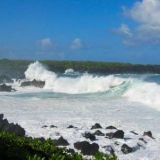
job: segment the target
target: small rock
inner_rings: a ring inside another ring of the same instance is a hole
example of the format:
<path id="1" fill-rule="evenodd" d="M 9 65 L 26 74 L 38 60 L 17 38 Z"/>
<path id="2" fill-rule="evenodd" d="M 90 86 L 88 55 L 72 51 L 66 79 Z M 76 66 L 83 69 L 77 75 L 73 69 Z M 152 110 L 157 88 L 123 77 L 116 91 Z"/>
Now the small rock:
<path id="1" fill-rule="evenodd" d="M 48 126 L 47 125 L 43 125 L 42 128 L 47 128 Z"/>
<path id="2" fill-rule="evenodd" d="M 148 142 L 143 139 L 145 138 L 139 138 L 139 140 L 145 143 L 146 145 L 147 143 Z"/>
<path id="3" fill-rule="evenodd" d="M 50 125 L 50 128 L 56 128 L 58 127 L 54 125 Z"/>
<path id="4" fill-rule="evenodd" d="M 82 134 L 83 136 L 84 137 L 91 140 L 92 141 L 96 140 L 96 139 L 95 135 L 88 132 L 84 132 L 86 133 Z"/>
<path id="5" fill-rule="evenodd" d="M 92 129 L 99 129 L 103 127 L 98 123 L 97 123 L 90 128 Z"/>
<path id="6" fill-rule="evenodd" d="M 26 81 L 21 83 L 21 87 L 33 86 L 36 87 L 43 88 L 45 84 L 45 82 L 43 81 L 38 81 L 34 79 L 35 80 L 30 81 Z"/>
<path id="7" fill-rule="evenodd" d="M 135 135 L 137 135 L 139 134 L 134 131 L 129 131 Z"/>
<path id="8" fill-rule="evenodd" d="M 113 126 L 110 126 L 106 127 L 106 129 L 117 129 L 117 128 Z"/>
<path id="9" fill-rule="evenodd" d="M 83 155 L 95 155 L 99 150 L 99 145 L 95 143 L 90 144 L 90 143 L 86 141 L 81 141 L 83 142 L 78 142 L 74 143 L 74 147 L 78 150 L 80 150 Z"/>
<path id="10" fill-rule="evenodd" d="M 124 137 L 124 132 L 121 130 L 117 130 L 117 131 L 113 133 L 114 132 L 108 133 L 107 132 L 106 137 L 112 139 L 112 138 L 116 138 L 123 139 Z"/>
<path id="11" fill-rule="evenodd" d="M 54 144 L 57 146 L 68 146 L 69 144 L 67 140 L 65 140 L 62 136 L 57 140 L 53 140 Z"/>
<path id="12" fill-rule="evenodd" d="M 147 136 L 153 139 L 154 139 L 152 135 L 152 132 L 150 131 L 146 131 L 148 132 L 144 132 L 143 136 Z"/>
<path id="13" fill-rule="evenodd" d="M 74 125 L 70 125 L 66 128 L 70 129 L 73 128 L 78 128 L 73 126 Z"/>
<path id="14" fill-rule="evenodd" d="M 95 131 L 93 134 L 96 136 L 104 136 L 106 135 L 99 130 Z"/>
<path id="15" fill-rule="evenodd" d="M 133 149 L 126 144 L 123 144 L 121 147 L 121 151 L 125 154 L 127 154 L 133 152 Z"/>

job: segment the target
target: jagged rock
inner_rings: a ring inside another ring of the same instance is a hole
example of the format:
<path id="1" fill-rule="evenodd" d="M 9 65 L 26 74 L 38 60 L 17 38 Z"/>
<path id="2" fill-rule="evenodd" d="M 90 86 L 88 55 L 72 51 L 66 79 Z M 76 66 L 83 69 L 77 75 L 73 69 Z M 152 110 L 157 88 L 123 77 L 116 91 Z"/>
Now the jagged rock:
<path id="1" fill-rule="evenodd" d="M 62 136 L 57 140 L 53 140 L 54 144 L 57 146 L 68 146 L 69 144 L 67 140 L 65 140 Z"/>
<path id="2" fill-rule="evenodd" d="M 58 127 L 54 125 L 50 125 L 50 128 L 56 128 Z"/>
<path id="3" fill-rule="evenodd" d="M 26 81 L 21 83 L 21 87 L 34 86 L 34 87 L 43 88 L 45 84 L 45 82 L 43 81 L 38 81 L 34 79 L 35 80 L 30 81 Z"/>
<path id="4" fill-rule="evenodd" d="M 153 139 L 154 139 L 152 135 L 152 132 L 150 131 L 146 131 L 148 132 L 144 132 L 143 135 L 143 136 L 147 136 Z"/>
<path id="5" fill-rule="evenodd" d="M 16 90 L 12 88 L 12 86 L 4 84 L 3 84 L 1 85 L 0 86 L 0 92 L 9 92 L 14 91 Z"/>
<path id="6" fill-rule="evenodd" d="M 106 135 L 99 130 L 96 130 L 93 134 L 96 136 L 104 136 Z"/>
<path id="7" fill-rule="evenodd" d="M 99 150 L 99 145 L 95 143 L 90 144 L 90 143 L 86 141 L 81 141 L 83 142 L 78 142 L 74 143 L 74 147 L 78 150 L 80 150 L 83 155 L 95 155 Z"/>
<path id="8" fill-rule="evenodd" d="M 124 132 L 122 130 L 118 130 L 115 132 L 108 133 L 107 132 L 106 137 L 111 139 L 113 138 L 117 138 L 122 139 L 124 138 Z"/>
<path id="9" fill-rule="evenodd" d="M 84 132 L 86 133 L 82 134 L 83 136 L 84 137 L 91 140 L 92 141 L 96 140 L 96 139 L 95 135 L 88 132 Z"/>
<path id="10" fill-rule="evenodd" d="M 127 154 L 133 152 L 133 149 L 126 144 L 123 144 L 121 147 L 121 151 L 125 154 Z"/>
<path id="11" fill-rule="evenodd" d="M 24 136 L 25 135 L 25 131 L 20 125 L 12 123 L 9 123 L 7 119 L 3 119 L 3 114 L 0 114 L 0 130 L 9 132 L 14 133 L 19 136 Z"/>
<path id="12" fill-rule="evenodd" d="M 106 129 L 117 129 L 117 128 L 113 126 L 110 126 L 106 127 Z"/>
<path id="13" fill-rule="evenodd" d="M 103 127 L 98 123 L 97 123 L 90 128 L 92 129 L 99 129 Z"/>

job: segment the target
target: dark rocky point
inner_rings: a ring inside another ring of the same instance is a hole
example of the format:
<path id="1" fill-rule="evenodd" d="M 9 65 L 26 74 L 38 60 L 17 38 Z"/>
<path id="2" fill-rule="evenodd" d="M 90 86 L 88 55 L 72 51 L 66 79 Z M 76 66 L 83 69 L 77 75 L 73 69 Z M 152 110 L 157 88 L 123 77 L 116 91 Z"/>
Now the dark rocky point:
<path id="1" fill-rule="evenodd" d="M 84 132 L 86 133 L 82 134 L 83 136 L 84 137 L 91 140 L 91 141 L 95 141 L 96 139 L 95 135 L 88 132 Z"/>
<path id="2" fill-rule="evenodd" d="M 106 135 L 99 130 L 96 130 L 93 134 L 96 136 L 104 136 Z"/>
<path id="3" fill-rule="evenodd" d="M 110 126 L 106 127 L 106 129 L 117 129 L 117 128 L 113 126 Z"/>
<path id="4" fill-rule="evenodd" d="M 81 141 L 83 142 L 78 142 L 74 143 L 74 147 L 78 150 L 80 150 L 83 155 L 95 155 L 99 150 L 99 145 L 95 143 L 90 144 L 90 143 L 86 141 Z"/>
<path id="5" fill-rule="evenodd" d="M 0 130 L 1 130 L 13 133 L 19 136 L 25 136 L 25 131 L 20 125 L 12 123 L 9 123 L 7 119 L 3 119 L 3 114 L 0 114 Z"/>
<path id="6" fill-rule="evenodd" d="M 43 81 L 38 81 L 34 79 L 35 80 L 30 81 L 26 81 L 21 83 L 21 87 L 34 86 L 34 87 L 43 88 L 45 84 L 45 82 Z"/>
<path id="7" fill-rule="evenodd" d="M 123 144 L 121 147 L 121 151 L 125 154 L 127 154 L 133 152 L 133 149 L 126 144 Z"/>
<path id="8" fill-rule="evenodd" d="M 99 129 L 103 127 L 98 123 L 97 123 L 90 128 L 92 129 Z"/>
<path id="9" fill-rule="evenodd" d="M 57 140 L 53 140 L 54 144 L 57 146 L 68 146 L 69 144 L 67 140 L 65 140 L 62 136 Z"/>
<path id="10" fill-rule="evenodd" d="M 12 88 L 12 86 L 4 84 L 3 84 L 1 85 L 0 86 L 0 92 L 9 92 L 16 91 L 16 90 Z"/>

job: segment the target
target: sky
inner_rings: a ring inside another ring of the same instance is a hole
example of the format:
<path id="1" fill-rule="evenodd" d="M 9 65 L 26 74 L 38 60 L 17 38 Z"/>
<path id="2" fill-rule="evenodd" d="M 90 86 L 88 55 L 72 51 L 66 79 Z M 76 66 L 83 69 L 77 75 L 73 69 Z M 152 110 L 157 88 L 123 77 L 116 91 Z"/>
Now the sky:
<path id="1" fill-rule="evenodd" d="M 103 61 L 126 62 L 132 63 L 155 64 L 160 64 L 160 0 L 13 0 L 0 0 L 0 58 L 21 59 L 29 59 L 68 60 L 80 60 Z"/>

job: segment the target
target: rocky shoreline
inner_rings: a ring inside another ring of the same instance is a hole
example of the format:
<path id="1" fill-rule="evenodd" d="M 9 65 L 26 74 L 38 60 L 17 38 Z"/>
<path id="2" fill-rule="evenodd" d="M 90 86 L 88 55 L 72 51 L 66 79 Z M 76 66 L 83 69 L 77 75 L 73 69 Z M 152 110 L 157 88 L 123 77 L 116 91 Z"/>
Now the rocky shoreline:
<path id="1" fill-rule="evenodd" d="M 105 154 L 114 155 L 112 156 L 117 156 L 117 152 L 121 152 L 121 154 L 125 154 L 125 155 L 136 152 L 142 149 L 146 149 L 149 141 L 155 141 L 155 139 L 153 136 L 151 131 L 147 131 L 142 134 L 138 134 L 138 133 L 134 131 L 130 131 L 130 135 L 133 135 L 131 136 L 127 135 L 124 131 L 113 126 L 102 127 L 100 123 L 95 123 L 95 124 L 91 126 L 89 131 L 82 133 L 82 137 L 86 139 L 82 141 L 77 141 L 72 144 L 75 147 L 71 149 L 69 141 L 62 136 L 64 135 L 59 135 L 59 139 L 52 139 L 53 142 L 56 146 L 61 147 L 66 147 L 73 153 L 77 152 L 80 153 L 85 156 L 92 156 L 96 154 L 97 152 L 101 152 L 100 146 L 98 143 L 98 138 L 102 138 L 110 140 L 110 145 L 109 143 L 102 147 L 104 152 L 105 150 Z M 0 131 L 4 131 L 16 134 L 18 136 L 27 136 L 25 130 L 20 125 L 12 123 L 9 123 L 7 119 L 4 119 L 4 115 L 0 113 Z M 51 128 L 57 129 L 58 127 L 59 126 L 51 125 L 49 126 L 45 125 L 41 127 L 44 129 Z M 73 125 L 69 125 L 67 128 L 68 130 L 75 129 L 78 133 L 78 127 Z M 39 140 L 44 141 L 44 137 L 39 137 Z M 129 142 L 132 142 L 133 139 L 134 143 L 134 144 Z"/>

